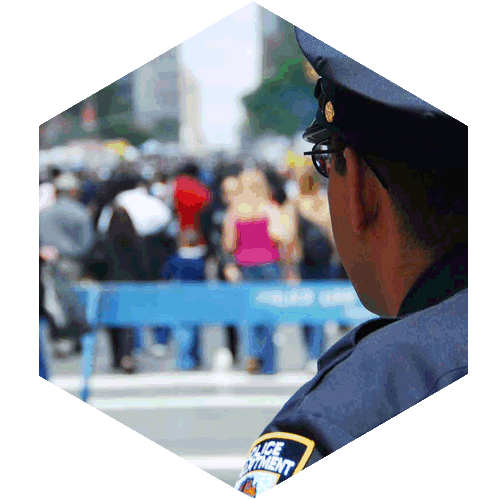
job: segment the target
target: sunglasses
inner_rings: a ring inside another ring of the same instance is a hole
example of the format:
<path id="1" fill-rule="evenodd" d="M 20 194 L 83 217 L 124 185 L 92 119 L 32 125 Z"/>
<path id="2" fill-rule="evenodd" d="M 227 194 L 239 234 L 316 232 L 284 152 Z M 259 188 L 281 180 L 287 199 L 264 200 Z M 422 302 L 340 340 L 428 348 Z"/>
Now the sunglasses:
<path id="1" fill-rule="evenodd" d="M 345 145 L 341 146 L 337 149 L 330 149 L 330 138 L 314 145 L 312 151 L 304 152 L 304 155 L 310 155 L 314 166 L 319 173 L 326 178 L 329 178 L 330 169 L 335 167 L 335 162 L 340 162 L 344 161 L 343 152 L 346 146 Z"/>
<path id="2" fill-rule="evenodd" d="M 330 138 L 314 145 L 312 151 L 304 152 L 304 155 L 310 155 L 312 159 L 313 164 L 318 172 L 325 178 L 329 178 L 330 170 L 338 165 L 344 164 L 340 170 L 345 170 L 345 158 L 343 153 L 347 145 L 339 142 L 337 144 L 338 148 L 334 149 L 330 148 Z M 362 157 L 379 180 L 384 188 L 388 190 L 390 185 L 381 173 L 379 168 L 366 158 L 366 156 Z"/>

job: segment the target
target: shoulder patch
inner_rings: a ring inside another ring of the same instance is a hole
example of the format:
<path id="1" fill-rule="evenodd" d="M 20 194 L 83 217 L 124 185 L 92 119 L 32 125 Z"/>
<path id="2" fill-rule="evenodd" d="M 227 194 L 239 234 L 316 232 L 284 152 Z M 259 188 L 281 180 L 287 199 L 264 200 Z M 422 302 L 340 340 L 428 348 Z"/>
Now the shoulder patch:
<path id="1" fill-rule="evenodd" d="M 298 435 L 284 432 L 274 432 L 263 435 L 253 443 L 247 455 L 247 459 L 234 488 L 252 497 L 255 497 L 277 485 L 303 469 L 312 453 L 315 445 L 314 441 Z"/>

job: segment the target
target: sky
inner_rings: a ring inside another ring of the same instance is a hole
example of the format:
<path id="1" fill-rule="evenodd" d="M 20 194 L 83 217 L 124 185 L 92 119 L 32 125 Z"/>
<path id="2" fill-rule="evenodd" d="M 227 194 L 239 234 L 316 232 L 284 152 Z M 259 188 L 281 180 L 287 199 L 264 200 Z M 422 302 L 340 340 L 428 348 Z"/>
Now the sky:
<path id="1" fill-rule="evenodd" d="M 240 99 L 242 95 L 251 91 L 260 83 L 260 51 L 258 17 L 258 5 L 249 4 L 184 42 L 180 46 L 180 61 L 195 77 L 200 85 L 201 103 L 201 127 L 207 143 L 221 145 L 226 149 L 231 149 L 238 140 L 238 129 L 245 119 L 244 109 Z"/>

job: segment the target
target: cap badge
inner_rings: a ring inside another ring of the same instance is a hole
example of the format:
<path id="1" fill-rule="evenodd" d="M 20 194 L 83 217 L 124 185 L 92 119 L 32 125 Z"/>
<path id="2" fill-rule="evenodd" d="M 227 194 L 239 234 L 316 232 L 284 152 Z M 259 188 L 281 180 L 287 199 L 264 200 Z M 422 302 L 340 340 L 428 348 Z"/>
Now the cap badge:
<path id="1" fill-rule="evenodd" d="M 325 117 L 328 123 L 331 123 L 333 120 L 335 112 L 332 104 L 330 101 L 328 101 L 325 106 L 325 110 L 324 111 Z"/>

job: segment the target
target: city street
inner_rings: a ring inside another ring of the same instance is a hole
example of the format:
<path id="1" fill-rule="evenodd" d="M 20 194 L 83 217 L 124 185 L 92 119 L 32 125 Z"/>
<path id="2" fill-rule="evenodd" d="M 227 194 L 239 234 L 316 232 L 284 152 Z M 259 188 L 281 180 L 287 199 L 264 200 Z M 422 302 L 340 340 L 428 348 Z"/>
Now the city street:
<path id="1" fill-rule="evenodd" d="M 249 447 L 290 396 L 314 374 L 304 371 L 305 354 L 297 325 L 281 325 L 275 337 L 278 348 L 279 373 L 275 375 L 248 375 L 240 365 L 228 371 L 217 370 L 217 351 L 223 343 L 223 329 L 216 327 L 204 328 L 203 343 L 204 366 L 200 372 L 182 373 L 175 370 L 173 344 L 163 359 L 157 359 L 149 354 L 148 347 L 151 343 L 151 335 L 146 331 L 145 337 L 146 347 L 139 356 L 139 373 L 132 375 L 113 373 L 110 364 L 108 335 L 103 330 L 99 334 L 95 362 L 95 373 L 90 382 L 91 392 L 89 404 L 151 440 L 229 484 L 234 485 Z M 76 358 L 62 361 L 52 359 L 49 343 L 48 351 L 51 358 L 51 382 L 78 397 L 81 386 L 80 360 Z M 327 325 L 326 346 L 330 345 L 339 337 L 334 325 Z"/>

